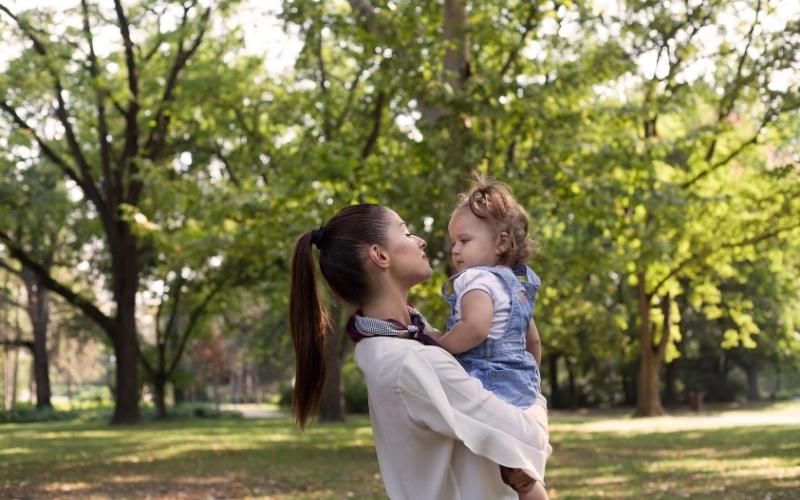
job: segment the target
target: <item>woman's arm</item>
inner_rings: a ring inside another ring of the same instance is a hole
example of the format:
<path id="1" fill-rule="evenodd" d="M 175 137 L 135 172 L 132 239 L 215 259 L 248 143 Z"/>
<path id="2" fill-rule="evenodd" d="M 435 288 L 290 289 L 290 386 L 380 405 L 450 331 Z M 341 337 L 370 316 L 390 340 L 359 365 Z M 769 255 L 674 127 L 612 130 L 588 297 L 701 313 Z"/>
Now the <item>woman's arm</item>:
<path id="1" fill-rule="evenodd" d="M 528 476 L 543 482 L 546 459 L 551 450 L 547 428 L 546 410 L 537 404 L 527 410 L 521 410 L 505 402 L 483 387 L 478 380 L 469 376 L 454 358 L 440 349 L 424 347 L 409 353 L 400 369 L 396 388 L 411 419 L 439 434 L 461 442 L 472 452 L 503 466 L 522 469 Z"/>
<path id="2" fill-rule="evenodd" d="M 484 341 L 488 335 L 491 326 L 494 309 L 492 299 L 486 291 L 479 289 L 475 289 L 467 292 L 461 299 L 461 305 L 462 317 L 448 333 L 436 340 L 440 345 L 452 354 L 458 354 L 468 350 Z"/>

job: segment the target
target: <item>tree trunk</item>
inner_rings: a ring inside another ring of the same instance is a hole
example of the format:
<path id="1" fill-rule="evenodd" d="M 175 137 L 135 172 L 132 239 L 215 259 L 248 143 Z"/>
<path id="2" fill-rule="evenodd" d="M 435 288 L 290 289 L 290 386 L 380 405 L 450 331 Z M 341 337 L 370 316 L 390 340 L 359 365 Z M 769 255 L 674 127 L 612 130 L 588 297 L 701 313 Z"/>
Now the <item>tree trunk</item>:
<path id="1" fill-rule="evenodd" d="M 8 394 L 8 401 L 7 408 L 11 408 L 16 405 L 17 399 L 17 393 L 19 361 L 19 350 L 14 348 L 13 352 L 10 375 L 10 390 Z"/>
<path id="2" fill-rule="evenodd" d="M 218 412 L 221 404 L 221 398 L 219 380 L 215 379 L 212 383 L 212 389 L 215 408 Z"/>
<path id="3" fill-rule="evenodd" d="M 345 411 L 341 377 L 342 355 L 349 340 L 342 330 L 345 323 L 343 318 L 344 310 L 338 303 L 331 309 L 331 316 L 333 323 L 325 344 L 326 368 L 326 375 L 322 390 L 318 419 L 323 422 L 340 422 L 345 420 Z"/>
<path id="4" fill-rule="evenodd" d="M 186 393 L 185 389 L 173 384 L 173 389 L 174 401 L 175 405 L 181 404 L 186 401 Z"/>
<path id="5" fill-rule="evenodd" d="M 35 371 L 35 366 L 33 362 L 30 367 L 30 370 L 28 382 L 28 403 L 33 406 L 35 399 L 34 395 L 36 390 Z"/>
<path id="6" fill-rule="evenodd" d="M 115 409 L 111 420 L 111 424 L 137 424 L 141 419 L 139 406 L 138 361 L 137 340 L 135 331 L 131 332 L 131 327 L 120 325 L 121 329 L 113 344 L 116 359 L 115 394 Z"/>
<path id="7" fill-rule="evenodd" d="M 252 380 L 254 392 L 255 403 L 259 404 L 263 404 L 263 396 L 260 379 L 259 372 L 259 367 L 257 363 L 254 363 L 252 370 Z"/>
<path id="8" fill-rule="evenodd" d="M 8 346 L 4 346 L 3 383 L 3 410 L 9 410 L 12 405 L 12 371 L 11 350 Z"/>
<path id="9" fill-rule="evenodd" d="M 560 399 L 558 377 L 558 364 L 559 354 L 555 352 L 548 354 L 549 376 L 551 391 L 550 398 L 552 407 L 560 403 Z"/>
<path id="10" fill-rule="evenodd" d="M 228 384 L 229 388 L 229 393 L 230 403 L 234 404 L 238 403 L 237 396 L 237 386 L 238 370 L 234 367 L 232 367 L 230 375 L 230 379 Z"/>
<path id="11" fill-rule="evenodd" d="M 454 91 L 461 91 L 469 75 L 467 24 L 466 5 L 459 0 L 444 0 L 444 6 L 443 27 L 442 32 L 443 38 L 447 41 L 444 59 L 444 81 L 450 84 Z"/>
<path id="12" fill-rule="evenodd" d="M 653 336 L 650 312 L 651 302 L 651 296 L 645 291 L 645 273 L 640 272 L 638 276 L 638 295 L 640 320 L 639 327 L 640 338 L 639 361 L 639 369 L 637 379 L 637 391 L 636 414 L 640 416 L 657 416 L 665 414 L 660 398 L 659 389 L 659 370 L 661 360 L 658 353 L 653 350 Z"/>
<path id="13" fill-rule="evenodd" d="M 676 384 L 678 371 L 677 366 L 678 360 L 674 360 L 666 365 L 665 398 L 667 404 L 672 405 L 677 404 L 677 393 Z"/>
<path id="14" fill-rule="evenodd" d="M 758 384 L 758 370 L 757 365 L 754 363 L 746 367 L 747 381 L 747 395 L 748 401 L 760 401 L 760 396 Z"/>
<path id="15" fill-rule="evenodd" d="M 659 388 L 659 364 L 651 350 L 647 353 L 641 353 L 640 364 L 637 381 L 637 415 L 642 416 L 657 416 L 666 414 L 660 401 Z"/>
<path id="16" fill-rule="evenodd" d="M 770 396 L 773 401 L 777 399 L 780 395 L 781 389 L 781 366 L 779 362 L 775 360 L 774 367 L 774 379 L 772 391 L 771 396 Z"/>
<path id="17" fill-rule="evenodd" d="M 577 408 L 578 404 L 578 400 L 577 389 L 575 379 L 575 367 L 573 363 L 567 362 L 568 382 L 568 403 L 569 407 L 573 409 Z"/>
<path id="18" fill-rule="evenodd" d="M 166 383 L 165 378 L 158 376 L 152 381 L 153 397 L 156 413 L 155 418 L 159 420 L 166 419 L 167 415 L 165 399 Z"/>
<path id="19" fill-rule="evenodd" d="M 624 404 L 628 406 L 635 406 L 636 400 L 637 386 L 636 379 L 638 368 L 638 363 L 630 362 L 624 364 L 622 370 L 621 382 L 623 395 L 624 395 Z"/>
<path id="20" fill-rule="evenodd" d="M 36 389 L 36 408 L 52 408 L 47 341 L 49 322 L 49 294 L 47 289 L 40 284 L 34 271 L 24 266 L 20 275 L 25 285 L 27 293 L 27 310 L 32 326 L 34 339 L 33 344 L 33 372 Z"/>
<path id="21" fill-rule="evenodd" d="M 139 364 L 139 355 L 135 311 L 136 313 L 136 295 L 139 283 L 139 272 L 138 257 L 135 238 L 130 233 L 130 228 L 123 222 L 122 234 L 116 253 L 112 250 L 114 289 L 117 311 L 115 318 L 115 331 L 108 333 L 112 340 L 116 360 L 115 409 L 111 420 L 111 424 L 134 424 L 140 422 L 138 370 Z"/>
<path id="22" fill-rule="evenodd" d="M 67 370 L 65 370 L 65 375 L 67 394 L 68 400 L 71 402 L 73 398 L 73 381 L 71 376 Z"/>

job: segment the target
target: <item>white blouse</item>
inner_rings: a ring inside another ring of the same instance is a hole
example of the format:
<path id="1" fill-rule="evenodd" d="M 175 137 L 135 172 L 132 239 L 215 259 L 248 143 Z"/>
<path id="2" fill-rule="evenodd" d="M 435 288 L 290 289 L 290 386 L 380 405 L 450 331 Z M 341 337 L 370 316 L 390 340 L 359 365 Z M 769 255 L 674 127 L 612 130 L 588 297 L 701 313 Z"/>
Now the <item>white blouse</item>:
<path id="1" fill-rule="evenodd" d="M 493 308 L 491 325 L 487 337 L 493 339 L 501 338 L 506 330 L 511 309 L 511 299 L 507 287 L 499 277 L 490 271 L 478 268 L 472 268 L 464 271 L 456 277 L 453 283 L 456 299 L 454 318 L 456 322 L 461 320 L 462 316 L 461 300 L 467 292 L 474 290 L 481 290 L 488 294 L 492 301 Z"/>
<path id="2" fill-rule="evenodd" d="M 522 469 L 530 476 L 543 482 L 546 459 L 550 452 L 546 405 L 543 397 L 528 410 L 520 410 L 504 402 L 482 387 L 478 380 L 468 376 L 457 360 L 443 349 L 404 339 L 384 337 L 362 339 L 355 349 L 356 363 L 365 376 L 369 395 L 370 416 L 379 464 L 385 487 L 390 498 L 420 500 L 517 499 L 516 493 L 501 481 L 498 464 Z"/>

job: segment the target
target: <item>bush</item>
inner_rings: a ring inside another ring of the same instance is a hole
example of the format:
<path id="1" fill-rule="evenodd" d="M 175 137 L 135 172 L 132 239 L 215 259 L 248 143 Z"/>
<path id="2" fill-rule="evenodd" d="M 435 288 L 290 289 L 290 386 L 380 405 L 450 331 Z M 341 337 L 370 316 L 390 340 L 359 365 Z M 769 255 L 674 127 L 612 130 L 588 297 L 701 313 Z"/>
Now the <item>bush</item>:
<path id="1" fill-rule="evenodd" d="M 193 403 L 183 403 L 169 408 L 167 408 L 167 416 L 171 419 L 217 419 L 222 418 L 229 419 L 242 418 L 242 412 L 225 410 L 219 410 L 212 405 Z M 150 407 L 142 412 L 148 417 L 152 417 L 155 412 L 154 408 Z"/>
<path id="2" fill-rule="evenodd" d="M 342 378 L 344 389 L 343 397 L 346 412 L 351 414 L 362 413 L 368 413 L 368 408 L 367 389 L 363 380 L 363 376 L 358 370 L 353 360 L 349 359 L 342 367 Z M 291 407 L 293 398 L 293 387 L 289 383 L 280 387 L 279 392 L 278 405 L 286 410 Z"/>
<path id="3" fill-rule="evenodd" d="M 76 410 L 58 410 L 51 408 L 47 408 L 39 409 L 32 405 L 28 404 L 18 404 L 7 410 L 0 410 L 0 423 L 25 423 L 44 422 L 68 420 L 77 418 L 80 412 Z"/>
<path id="4" fill-rule="evenodd" d="M 368 401 L 367 388 L 364 382 L 362 373 L 357 368 L 354 361 L 351 358 L 343 367 L 342 372 L 342 376 L 344 383 L 344 396 L 346 413 L 368 413 Z"/>
<path id="5" fill-rule="evenodd" d="M 0 423 L 28 423 L 72 420 L 87 421 L 109 421 L 113 413 L 113 405 L 88 402 L 77 401 L 67 406 L 53 409 L 39 409 L 29 404 L 19 404 L 6 411 L 0 410 Z M 186 403 L 167 408 L 168 419 L 196 419 L 241 418 L 242 414 L 236 411 L 220 410 L 209 404 Z M 142 404 L 140 408 L 143 419 L 152 420 L 155 416 L 154 406 Z"/>
<path id="6" fill-rule="evenodd" d="M 282 384 L 279 389 L 279 394 L 278 405 L 282 408 L 286 409 L 291 408 L 293 399 L 293 386 L 289 384 Z"/>

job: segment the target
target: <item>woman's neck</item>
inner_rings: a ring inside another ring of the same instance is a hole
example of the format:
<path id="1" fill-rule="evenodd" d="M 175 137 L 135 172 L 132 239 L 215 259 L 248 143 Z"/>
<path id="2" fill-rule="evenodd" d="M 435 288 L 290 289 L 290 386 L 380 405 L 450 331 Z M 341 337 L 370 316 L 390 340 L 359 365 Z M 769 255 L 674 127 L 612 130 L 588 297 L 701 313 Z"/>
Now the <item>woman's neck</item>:
<path id="1" fill-rule="evenodd" d="M 372 299 L 362 305 L 361 311 L 364 316 L 383 320 L 392 319 L 409 325 L 411 321 L 410 316 L 406 307 L 408 290 L 390 287 L 382 289 L 380 293 L 376 293 Z"/>

